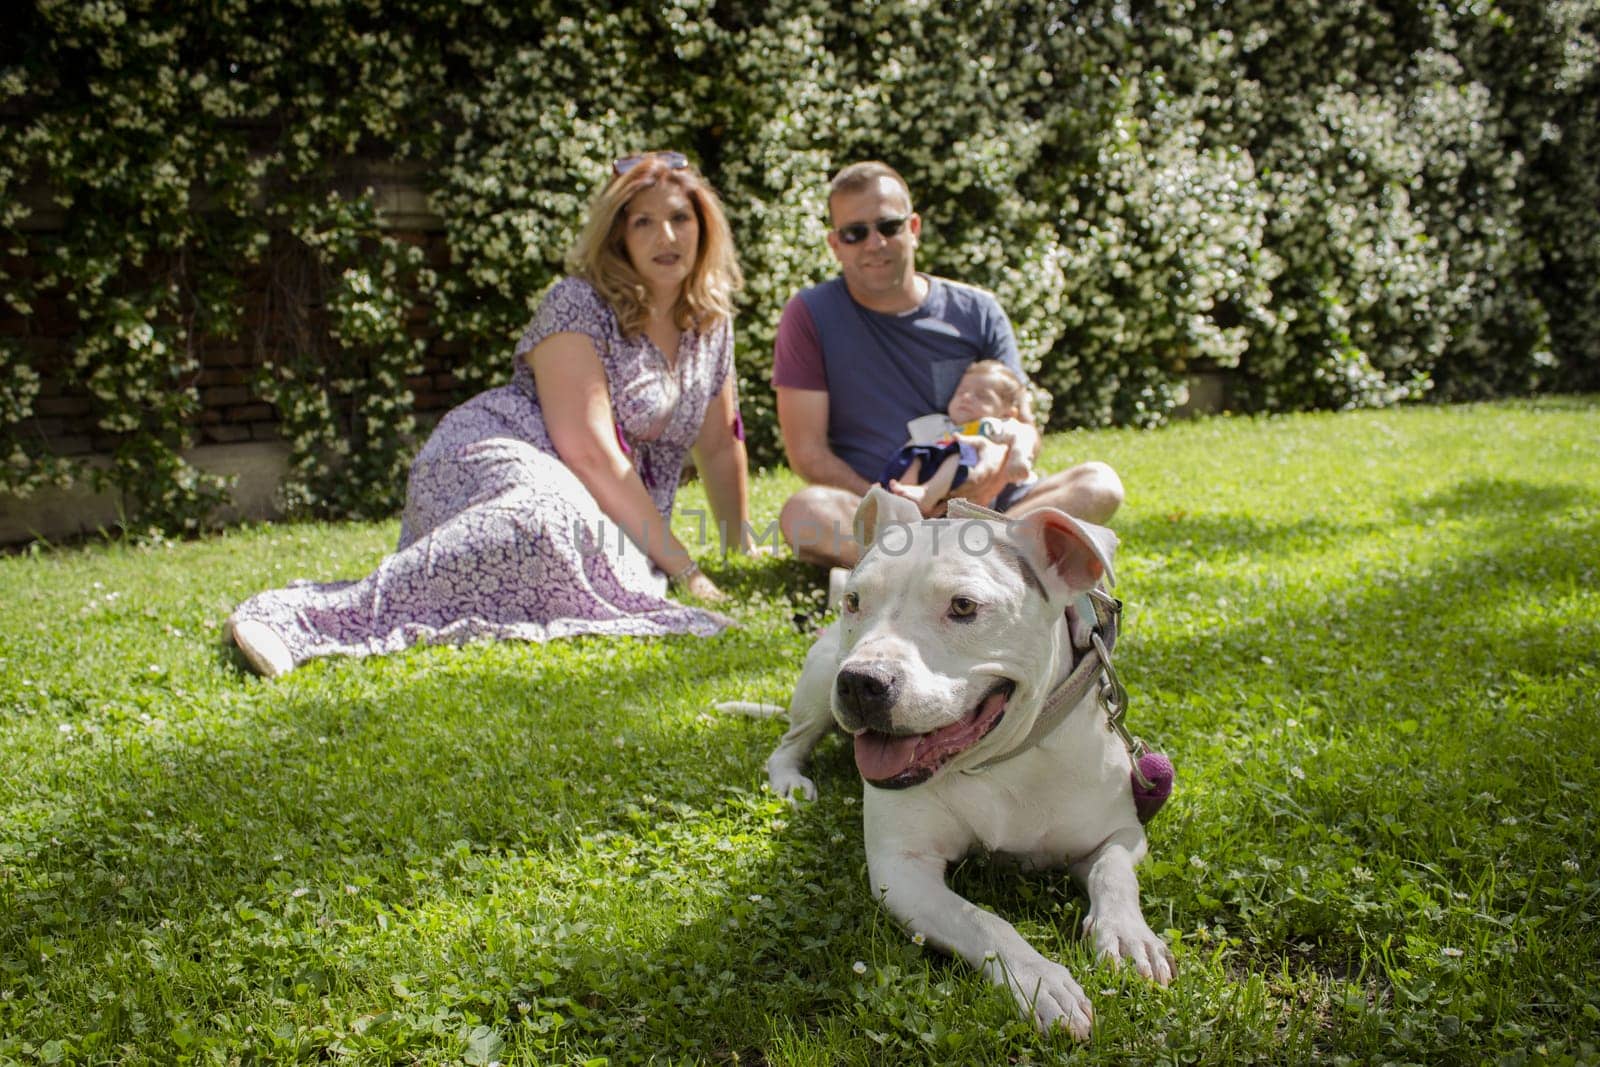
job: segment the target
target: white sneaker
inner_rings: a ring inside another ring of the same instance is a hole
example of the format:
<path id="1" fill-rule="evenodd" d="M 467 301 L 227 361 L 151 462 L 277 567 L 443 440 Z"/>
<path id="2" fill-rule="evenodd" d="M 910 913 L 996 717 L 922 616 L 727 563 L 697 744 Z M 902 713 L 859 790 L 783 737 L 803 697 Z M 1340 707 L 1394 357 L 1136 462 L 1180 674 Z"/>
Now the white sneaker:
<path id="1" fill-rule="evenodd" d="M 229 621 L 229 629 L 231 637 L 253 669 L 262 676 L 272 678 L 288 672 L 295 666 L 290 650 L 280 637 L 263 623 L 248 620 L 237 622 Z"/>
<path id="2" fill-rule="evenodd" d="M 844 594 L 844 587 L 851 571 L 847 568 L 841 567 L 832 567 L 829 573 L 828 582 L 827 605 L 830 610 L 837 610 Z"/>

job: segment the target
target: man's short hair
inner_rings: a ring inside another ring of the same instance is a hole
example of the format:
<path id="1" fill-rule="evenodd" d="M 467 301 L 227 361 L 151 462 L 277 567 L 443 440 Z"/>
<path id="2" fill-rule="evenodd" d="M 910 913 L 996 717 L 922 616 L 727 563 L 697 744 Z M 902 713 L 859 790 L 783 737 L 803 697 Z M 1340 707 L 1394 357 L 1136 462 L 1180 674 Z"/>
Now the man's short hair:
<path id="1" fill-rule="evenodd" d="M 850 195 L 860 192 L 873 185 L 881 178 L 889 178 L 897 184 L 905 195 L 908 207 L 913 203 L 909 188 L 903 177 L 893 168 L 884 162 L 872 160 L 854 163 L 846 166 L 835 175 L 830 184 L 828 202 L 830 213 L 834 197 L 842 195 Z"/>

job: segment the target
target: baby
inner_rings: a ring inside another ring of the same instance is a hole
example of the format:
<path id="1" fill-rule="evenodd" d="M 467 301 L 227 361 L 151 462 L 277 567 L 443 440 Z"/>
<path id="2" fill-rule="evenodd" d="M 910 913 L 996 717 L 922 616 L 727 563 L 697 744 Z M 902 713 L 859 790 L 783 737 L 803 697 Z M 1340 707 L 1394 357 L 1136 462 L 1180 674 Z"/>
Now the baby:
<path id="1" fill-rule="evenodd" d="M 1031 479 L 1030 463 L 1040 438 L 1033 425 L 1026 385 L 1014 371 L 995 359 L 974 362 L 964 374 L 950 400 L 946 415 L 924 416 L 908 424 L 913 440 L 891 460 L 880 481 L 886 488 L 917 503 L 924 516 L 933 515 L 947 498 L 966 496 L 960 491 L 972 469 L 1005 462 L 1014 479 L 993 498 L 976 502 L 1003 511 L 1006 501 L 1019 497 Z M 926 425 L 930 420 L 940 423 L 930 432 Z"/>

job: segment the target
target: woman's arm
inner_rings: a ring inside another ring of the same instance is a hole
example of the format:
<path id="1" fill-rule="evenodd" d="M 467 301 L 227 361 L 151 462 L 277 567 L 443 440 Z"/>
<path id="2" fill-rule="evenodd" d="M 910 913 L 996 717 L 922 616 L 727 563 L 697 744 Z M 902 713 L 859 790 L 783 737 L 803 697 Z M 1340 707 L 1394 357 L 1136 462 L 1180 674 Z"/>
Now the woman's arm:
<path id="1" fill-rule="evenodd" d="M 531 368 L 545 424 L 560 459 L 588 490 L 606 516 L 614 522 L 668 575 L 680 575 L 694 562 L 655 507 L 638 474 L 619 445 L 604 368 L 592 340 L 584 334 L 567 332 L 550 335 L 524 356 Z M 695 572 L 686 586 L 694 595 L 705 596 L 700 590 L 709 585 L 711 594 L 720 595 L 704 576 Z M 705 581 L 697 588 L 696 577 Z"/>
<path id="2" fill-rule="evenodd" d="M 734 433 L 737 411 L 733 379 L 730 373 L 719 393 L 709 403 L 702 426 L 692 449 L 694 460 L 703 482 L 714 519 L 720 532 L 724 553 L 732 546 L 747 554 L 753 551 L 753 538 L 748 519 L 748 462 L 744 442 Z"/>

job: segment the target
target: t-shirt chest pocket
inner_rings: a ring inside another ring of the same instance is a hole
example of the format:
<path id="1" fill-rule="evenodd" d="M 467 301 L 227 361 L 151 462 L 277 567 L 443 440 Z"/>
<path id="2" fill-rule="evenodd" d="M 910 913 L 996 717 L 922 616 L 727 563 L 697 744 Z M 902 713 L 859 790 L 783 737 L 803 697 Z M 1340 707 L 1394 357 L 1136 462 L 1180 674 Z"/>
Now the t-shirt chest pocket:
<path id="1" fill-rule="evenodd" d="M 937 360 L 929 364 L 929 370 L 934 404 L 936 409 L 941 411 L 946 408 L 967 368 L 971 365 L 972 360 L 965 358 Z"/>

